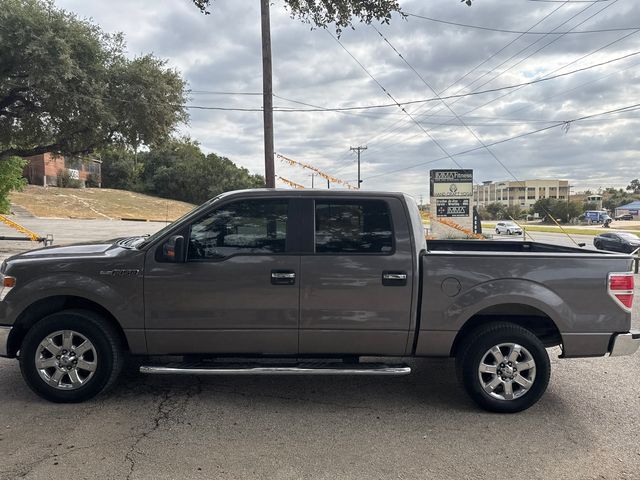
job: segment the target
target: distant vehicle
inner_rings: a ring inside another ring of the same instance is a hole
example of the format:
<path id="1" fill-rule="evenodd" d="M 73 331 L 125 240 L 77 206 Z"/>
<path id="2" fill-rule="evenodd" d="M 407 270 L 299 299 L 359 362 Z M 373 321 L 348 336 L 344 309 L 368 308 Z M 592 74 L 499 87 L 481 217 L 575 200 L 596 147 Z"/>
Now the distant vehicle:
<path id="1" fill-rule="evenodd" d="M 598 211 L 592 210 L 594 211 L 586 211 L 584 214 L 584 218 L 589 224 L 596 223 L 606 223 L 612 220 L 610 216 L 604 211 L 596 210 Z"/>
<path id="2" fill-rule="evenodd" d="M 504 233 L 508 235 L 522 235 L 523 233 L 522 228 L 517 225 L 515 222 L 497 222 L 495 231 L 497 235 Z"/>
<path id="3" fill-rule="evenodd" d="M 640 248 L 640 237 L 632 233 L 624 232 L 613 232 L 611 233 L 604 233 L 597 236 L 593 239 L 594 246 L 598 249 L 611 251 L 615 252 L 630 253 Z"/>
<path id="4" fill-rule="evenodd" d="M 628 221 L 633 220 L 633 215 L 629 214 L 624 214 L 616 217 L 615 218 L 616 221 Z"/>

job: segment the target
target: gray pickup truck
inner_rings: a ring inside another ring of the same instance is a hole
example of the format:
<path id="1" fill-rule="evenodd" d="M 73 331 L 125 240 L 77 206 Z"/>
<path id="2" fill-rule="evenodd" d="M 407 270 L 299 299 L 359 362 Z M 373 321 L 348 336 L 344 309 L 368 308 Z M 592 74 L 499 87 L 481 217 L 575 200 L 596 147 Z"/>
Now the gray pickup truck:
<path id="1" fill-rule="evenodd" d="M 401 357 L 455 357 L 460 380 L 473 400 L 488 411 L 517 412 L 532 406 L 547 389 L 551 367 L 546 347 L 562 346 L 562 358 L 633 354 L 640 344 L 640 332 L 630 332 L 633 292 L 632 257 L 625 255 L 519 241 L 426 241 L 416 202 L 401 193 L 255 190 L 232 192 L 214 198 L 152 236 L 124 238 L 100 243 L 42 248 L 11 257 L 1 266 L 0 319 L 0 355 L 18 359 L 25 380 L 35 393 L 54 402 L 76 402 L 89 399 L 114 383 L 127 357 L 141 356 L 143 373 L 213 375 L 272 374 L 403 375 L 411 372 Z M 373 363 L 363 357 L 379 357 Z"/>

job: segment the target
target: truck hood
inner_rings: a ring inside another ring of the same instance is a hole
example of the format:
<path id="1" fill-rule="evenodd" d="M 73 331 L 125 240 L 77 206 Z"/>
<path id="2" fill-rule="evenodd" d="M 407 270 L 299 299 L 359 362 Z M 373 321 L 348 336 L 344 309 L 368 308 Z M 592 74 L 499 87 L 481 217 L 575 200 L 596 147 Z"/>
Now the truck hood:
<path id="1" fill-rule="evenodd" d="M 128 250 L 136 250 L 132 247 L 123 245 L 128 239 L 114 239 L 110 240 L 87 243 L 45 247 L 21 253 L 11 257 L 6 261 L 19 260 L 51 259 L 60 258 L 108 257 L 116 256 L 123 253 Z"/>

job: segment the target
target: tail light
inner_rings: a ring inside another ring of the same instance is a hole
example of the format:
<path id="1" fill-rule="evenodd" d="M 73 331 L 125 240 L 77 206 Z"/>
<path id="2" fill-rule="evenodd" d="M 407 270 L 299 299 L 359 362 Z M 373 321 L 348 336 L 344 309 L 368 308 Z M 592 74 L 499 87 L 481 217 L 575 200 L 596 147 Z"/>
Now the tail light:
<path id="1" fill-rule="evenodd" d="M 610 273 L 608 277 L 608 293 L 621 307 L 627 311 L 631 311 L 633 302 L 634 290 L 634 277 L 633 273 L 627 272 L 622 273 Z"/>

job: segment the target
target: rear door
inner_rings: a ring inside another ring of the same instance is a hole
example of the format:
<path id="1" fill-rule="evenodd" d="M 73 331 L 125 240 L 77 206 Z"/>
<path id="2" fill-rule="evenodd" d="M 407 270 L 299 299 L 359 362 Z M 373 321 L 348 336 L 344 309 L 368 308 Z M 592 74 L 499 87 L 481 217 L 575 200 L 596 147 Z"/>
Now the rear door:
<path id="1" fill-rule="evenodd" d="M 293 200 L 272 197 L 265 198 L 245 198 L 228 201 L 211 209 L 196 219 L 181 232 L 187 244 L 186 261 L 177 263 L 164 262 L 157 252 L 163 248 L 162 244 L 149 250 L 146 260 L 144 287 L 145 297 L 145 321 L 148 350 L 152 354 L 181 354 L 190 353 L 213 354 L 296 354 L 298 349 L 299 287 L 298 279 L 300 256 L 296 252 L 297 227 L 293 218 Z"/>
<path id="2" fill-rule="evenodd" d="M 369 199 L 346 196 L 311 199 L 307 201 L 305 218 L 309 219 L 304 231 L 309 251 L 301 257 L 301 299 L 299 349 L 301 354 L 369 354 L 404 355 L 411 318 L 412 280 L 412 242 L 404 205 L 398 198 Z"/>

